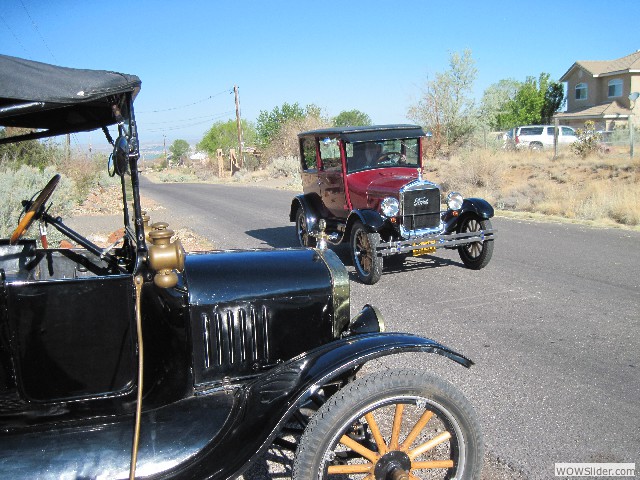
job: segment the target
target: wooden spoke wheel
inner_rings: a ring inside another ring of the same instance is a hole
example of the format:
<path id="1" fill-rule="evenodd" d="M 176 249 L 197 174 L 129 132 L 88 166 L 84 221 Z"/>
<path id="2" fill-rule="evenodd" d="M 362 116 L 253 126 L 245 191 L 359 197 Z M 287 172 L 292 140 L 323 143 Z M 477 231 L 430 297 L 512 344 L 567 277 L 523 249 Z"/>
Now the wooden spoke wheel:
<path id="1" fill-rule="evenodd" d="M 368 232 L 364 226 L 360 221 L 356 221 L 352 227 L 351 232 L 351 242 L 350 242 L 352 261 L 359 279 L 366 284 L 374 284 L 378 282 L 382 274 L 383 265 L 383 261 L 382 257 L 377 256 L 376 250 L 380 240 L 380 235 L 377 233 Z"/>
<path id="2" fill-rule="evenodd" d="M 297 237 L 299 242 L 302 247 L 316 247 L 316 238 L 310 235 L 305 214 L 304 210 L 302 208 L 298 208 L 296 215 L 296 231 Z"/>
<path id="3" fill-rule="evenodd" d="M 41 216 L 43 206 L 53 193 L 58 184 L 61 176 L 57 173 L 47 184 L 36 198 L 31 204 L 20 220 L 18 225 L 10 237 L 10 244 L 15 244 L 31 225 L 36 220 Z"/>
<path id="4" fill-rule="evenodd" d="M 482 444 L 480 430 L 472 408 L 460 393 L 447 382 L 424 372 L 402 371 L 388 371 L 357 380 L 336 393 L 315 415 L 302 436 L 294 464 L 293 478 L 297 480 L 349 478 L 371 480 L 462 479 L 479 479 L 482 462 Z"/>
<path id="5" fill-rule="evenodd" d="M 459 246 L 458 249 L 460 257 L 466 267 L 471 269 L 478 270 L 485 267 L 489 262 L 492 256 L 494 245 L 493 239 L 482 242 L 475 242 Z M 474 217 L 467 217 L 461 223 L 458 229 L 458 233 L 474 233 L 483 230 L 491 229 L 492 225 L 489 219 L 480 220 Z"/>

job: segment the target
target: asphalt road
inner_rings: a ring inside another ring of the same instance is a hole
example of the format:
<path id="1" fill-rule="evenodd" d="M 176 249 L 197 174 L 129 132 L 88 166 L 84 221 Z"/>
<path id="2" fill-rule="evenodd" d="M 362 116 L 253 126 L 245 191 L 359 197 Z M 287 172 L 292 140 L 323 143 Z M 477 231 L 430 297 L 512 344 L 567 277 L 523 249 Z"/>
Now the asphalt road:
<path id="1" fill-rule="evenodd" d="M 640 466 L 640 233 L 614 229 L 601 229 L 567 224 L 543 223 L 495 218 L 492 223 L 498 230 L 493 259 L 486 269 L 475 271 L 464 269 L 456 251 L 439 251 L 437 255 L 408 260 L 402 268 L 385 272 L 379 284 L 366 286 L 356 281 L 346 248 L 336 249 L 351 273 L 352 315 L 365 303 L 377 305 L 386 317 L 387 331 L 408 331 L 434 338 L 473 359 L 477 364 L 468 370 L 438 356 L 426 354 L 387 358 L 371 368 L 411 367 L 434 370 L 462 390 L 476 408 L 484 430 L 489 462 L 497 462 L 506 478 L 547 479 L 553 477 L 555 462 L 634 462 Z M 167 208 L 152 214 L 152 221 L 164 220 L 174 227 L 186 227 L 210 239 L 217 248 L 297 247 L 293 225 L 288 218 L 292 192 L 241 186 L 156 184 L 143 181 L 141 191 Z"/>

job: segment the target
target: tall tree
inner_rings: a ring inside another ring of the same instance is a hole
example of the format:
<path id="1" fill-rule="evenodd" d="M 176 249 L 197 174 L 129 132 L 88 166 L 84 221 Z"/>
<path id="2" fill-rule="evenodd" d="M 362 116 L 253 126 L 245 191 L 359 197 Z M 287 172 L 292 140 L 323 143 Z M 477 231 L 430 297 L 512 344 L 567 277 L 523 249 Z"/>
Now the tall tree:
<path id="1" fill-rule="evenodd" d="M 506 109 L 509 102 L 514 100 L 521 83 L 513 79 L 503 79 L 498 82 L 489 86 L 483 93 L 480 110 L 480 116 L 482 123 L 492 130 L 500 130 L 510 128 L 510 125 L 505 124 L 505 118 L 508 113 Z"/>
<path id="2" fill-rule="evenodd" d="M 513 99 L 504 104 L 504 114 L 500 116 L 500 128 L 511 128 L 520 125 L 550 123 L 552 115 L 559 110 L 564 103 L 564 95 L 562 85 L 549 79 L 550 74 L 542 72 L 537 79 L 530 75 L 519 87 Z"/>
<path id="3" fill-rule="evenodd" d="M 541 114 L 543 124 L 544 123 L 551 123 L 553 115 L 563 107 L 565 102 L 564 89 L 562 84 L 557 82 L 550 82 L 544 96 L 544 102 Z"/>
<path id="4" fill-rule="evenodd" d="M 197 148 L 208 153 L 211 158 L 215 156 L 217 149 L 221 149 L 226 152 L 231 148 L 237 148 L 238 138 L 237 124 L 235 120 L 230 120 L 225 122 L 220 121 L 213 124 L 211 128 L 207 131 L 201 141 L 197 144 Z M 241 124 L 244 144 L 253 145 L 256 140 L 256 135 L 255 128 L 252 123 L 242 119 Z"/>
<path id="5" fill-rule="evenodd" d="M 179 164 L 183 164 L 184 158 L 188 152 L 190 147 L 188 141 L 181 139 L 176 139 L 169 148 L 174 160 Z"/>
<path id="6" fill-rule="evenodd" d="M 449 146 L 460 143 L 472 133 L 477 120 L 477 115 L 472 94 L 472 88 L 477 74 L 477 70 L 470 50 L 466 50 L 461 53 L 454 53 L 450 54 L 449 70 L 441 73 L 436 73 L 435 78 L 427 83 L 422 96 L 417 103 L 409 108 L 408 117 L 425 127 L 432 132 L 435 142 L 444 146 Z"/>
<path id="7" fill-rule="evenodd" d="M 365 113 L 356 109 L 340 112 L 337 116 L 333 118 L 333 125 L 337 127 L 354 126 L 368 126 L 372 124 L 371 118 Z"/>
<path id="8" fill-rule="evenodd" d="M 320 117 L 321 110 L 317 105 L 311 104 L 303 108 L 297 102 L 293 104 L 289 104 L 285 102 L 281 107 L 276 107 L 270 111 L 260 111 L 257 119 L 256 126 L 258 141 L 263 147 L 269 145 L 278 135 L 282 127 L 289 121 L 302 121 L 306 116 Z"/>

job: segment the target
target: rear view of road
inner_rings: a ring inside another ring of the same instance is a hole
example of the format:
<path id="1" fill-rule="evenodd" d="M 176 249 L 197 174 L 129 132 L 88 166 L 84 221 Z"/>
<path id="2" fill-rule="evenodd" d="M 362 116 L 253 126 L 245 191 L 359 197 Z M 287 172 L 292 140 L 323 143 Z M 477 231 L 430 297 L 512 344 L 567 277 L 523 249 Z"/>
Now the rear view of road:
<path id="1" fill-rule="evenodd" d="M 492 222 L 498 231 L 493 259 L 486 269 L 475 271 L 465 269 L 455 251 L 440 252 L 436 255 L 407 260 L 403 266 L 385 272 L 379 283 L 369 287 L 356 281 L 346 248 L 335 249 L 351 272 L 352 315 L 365 303 L 377 305 L 386 317 L 387 331 L 406 331 L 434 338 L 473 359 L 477 364 L 468 371 L 434 355 L 393 357 L 373 367 L 404 366 L 433 370 L 462 389 L 476 409 L 484 429 L 487 449 L 492 459 L 498 459 L 526 478 L 543 479 L 554 477 L 555 462 L 634 462 L 640 467 L 640 233 L 614 229 L 598 229 L 566 224 L 539 223 L 498 218 Z M 297 246 L 294 229 L 288 218 L 292 192 L 238 186 L 153 184 L 143 180 L 142 194 L 152 197 L 167 209 L 153 213 L 152 221 L 168 221 L 172 227 L 187 227 L 211 240 L 217 248 L 261 248 Z"/>

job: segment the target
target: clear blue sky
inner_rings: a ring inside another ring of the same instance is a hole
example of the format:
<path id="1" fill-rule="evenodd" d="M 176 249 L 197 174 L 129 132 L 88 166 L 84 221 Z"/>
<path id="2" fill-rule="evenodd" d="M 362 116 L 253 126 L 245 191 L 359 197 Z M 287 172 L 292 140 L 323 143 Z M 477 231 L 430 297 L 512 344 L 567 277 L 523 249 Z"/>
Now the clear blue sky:
<path id="1" fill-rule="evenodd" d="M 254 122 L 260 112 L 286 103 L 316 104 L 330 117 L 344 110 L 358 109 L 368 114 L 375 123 L 407 122 L 406 111 L 420 97 L 422 87 L 435 73 L 447 70 L 450 53 L 470 49 L 478 70 L 474 93 L 478 102 L 487 86 L 506 78 L 521 80 L 547 71 L 555 81 L 577 60 L 606 60 L 618 58 L 640 49 L 640 37 L 637 26 L 640 16 L 637 0 L 565 2 L 555 1 L 378 1 L 184 1 L 2 0 L 0 7 L 0 53 L 71 67 L 103 69 L 135 74 L 142 78 L 142 90 L 135 104 L 141 142 L 183 139 L 195 144 L 215 121 L 235 119 L 233 85 L 239 85 L 242 117 Z"/>

